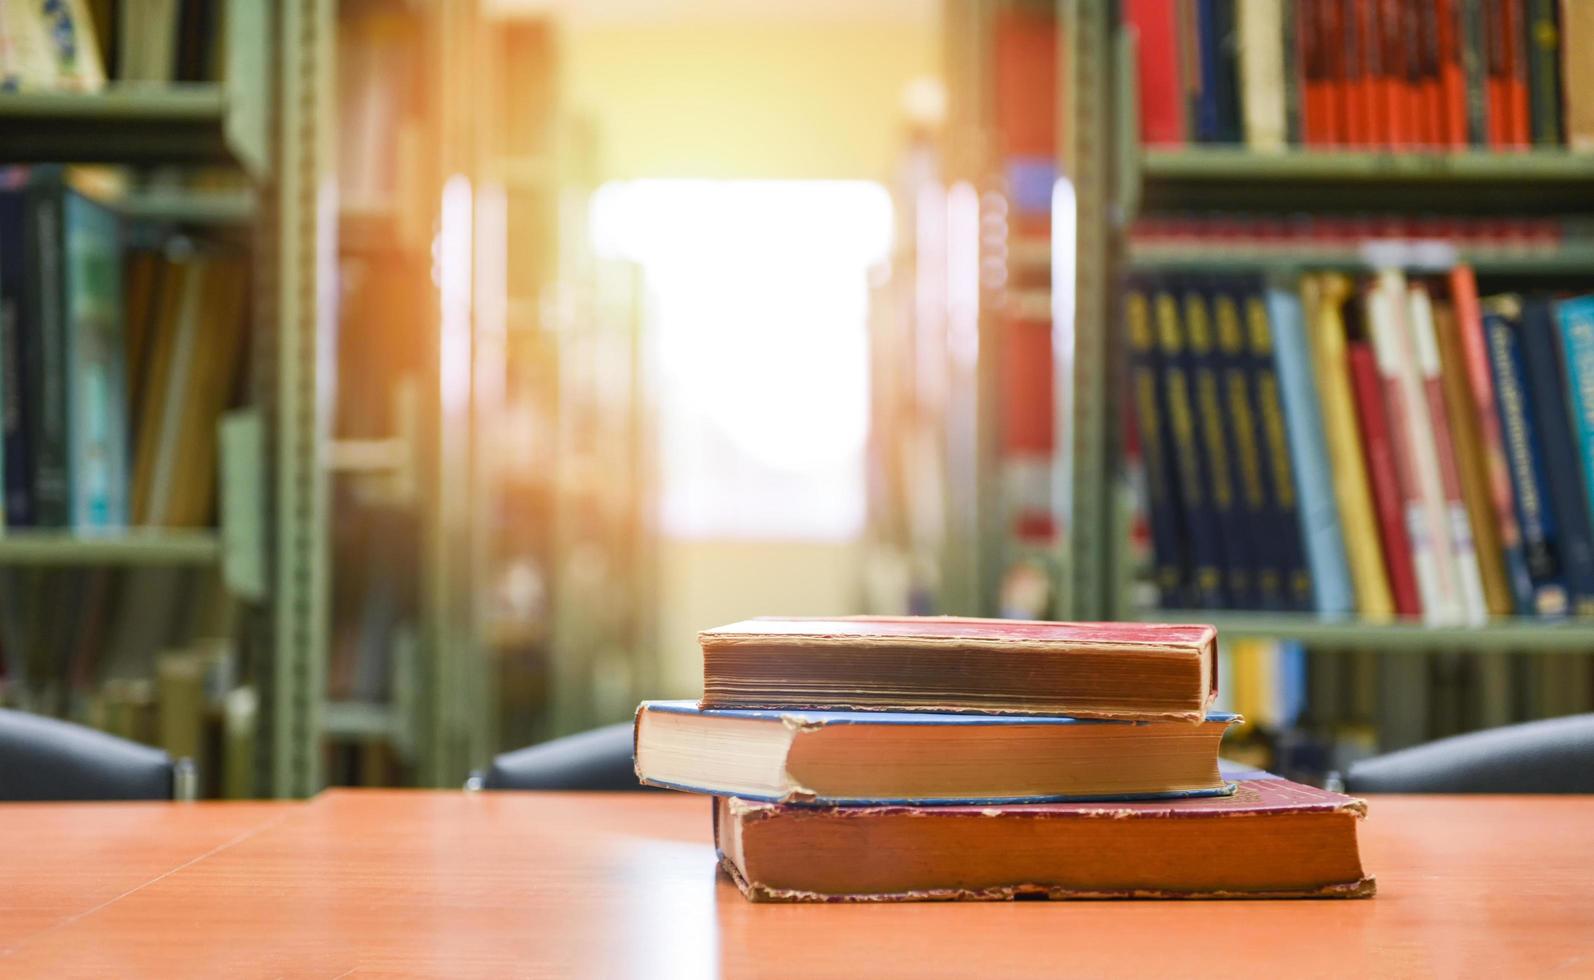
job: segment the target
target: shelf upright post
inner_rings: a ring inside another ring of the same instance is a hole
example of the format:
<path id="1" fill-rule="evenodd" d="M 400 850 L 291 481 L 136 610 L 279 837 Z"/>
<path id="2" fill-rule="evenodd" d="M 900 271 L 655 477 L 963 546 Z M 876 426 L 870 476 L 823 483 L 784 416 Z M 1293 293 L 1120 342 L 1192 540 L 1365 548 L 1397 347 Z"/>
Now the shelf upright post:
<path id="1" fill-rule="evenodd" d="M 1112 210 L 1112 29 L 1109 4 L 1103 0 L 1058 0 L 1058 18 L 1067 39 L 1060 106 L 1063 173 L 1072 187 L 1075 215 L 1058 223 L 1073 227 L 1072 324 L 1055 324 L 1053 336 L 1064 339 L 1059 362 L 1066 366 L 1071 352 L 1071 373 L 1058 378 L 1057 390 L 1069 415 L 1064 445 L 1069 447 L 1067 486 L 1072 487 L 1065 536 L 1066 555 L 1060 617 L 1078 619 L 1107 619 L 1119 612 L 1118 569 L 1122 556 L 1115 492 L 1120 451 L 1116 313 L 1113 300 L 1114 256 L 1112 241 L 1121 217 Z M 1054 290 L 1068 290 L 1066 278 L 1054 283 Z"/>
<path id="2" fill-rule="evenodd" d="M 264 745 L 267 778 L 261 790 L 278 797 L 305 797 L 322 789 L 321 719 L 325 684 L 328 617 L 328 485 L 321 454 L 328 435 L 330 390 L 333 375 L 331 326 L 336 197 L 331 121 L 334 78 L 335 0 L 289 0 L 278 11 L 279 162 L 275 192 L 269 196 L 274 214 L 273 347 L 268 443 L 275 462 L 272 509 L 273 598 L 269 665 L 265 671 Z"/>

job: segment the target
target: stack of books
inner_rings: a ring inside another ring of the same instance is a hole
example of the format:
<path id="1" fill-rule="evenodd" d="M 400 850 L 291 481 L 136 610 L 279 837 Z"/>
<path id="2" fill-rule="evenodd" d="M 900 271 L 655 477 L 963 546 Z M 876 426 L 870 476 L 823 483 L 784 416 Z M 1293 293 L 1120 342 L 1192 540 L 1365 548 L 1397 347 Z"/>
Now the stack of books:
<path id="1" fill-rule="evenodd" d="M 701 702 L 644 702 L 636 717 L 636 770 L 643 783 L 714 795 L 714 837 L 723 868 L 754 901 L 1004 900 L 1019 897 L 1363 897 L 1375 889 L 1360 863 L 1356 835 L 1364 803 L 1263 773 L 1219 765 L 1219 743 L 1236 716 L 1209 712 L 1216 692 L 1216 632 L 1209 626 L 863 617 L 836 619 L 757 619 L 702 632 L 705 694 Z"/>

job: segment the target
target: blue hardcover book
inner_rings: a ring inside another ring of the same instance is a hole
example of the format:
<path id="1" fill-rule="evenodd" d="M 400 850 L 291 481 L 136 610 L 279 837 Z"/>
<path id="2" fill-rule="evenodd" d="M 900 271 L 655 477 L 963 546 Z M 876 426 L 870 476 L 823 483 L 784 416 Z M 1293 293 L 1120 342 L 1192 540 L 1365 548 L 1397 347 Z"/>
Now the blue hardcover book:
<path id="1" fill-rule="evenodd" d="M 1176 475 L 1184 510 L 1184 526 L 1188 532 L 1190 575 L 1189 590 L 1193 606 L 1200 608 L 1222 608 L 1226 605 L 1224 571 L 1227 565 L 1222 531 L 1210 495 L 1210 476 L 1195 401 L 1191 366 L 1177 286 L 1165 280 L 1154 285 L 1152 304 L 1167 415 L 1167 429 L 1176 465 Z"/>
<path id="2" fill-rule="evenodd" d="M 1297 292 L 1269 286 L 1266 301 L 1273 334 L 1275 360 L 1290 455 L 1298 496 L 1299 536 L 1310 572 L 1315 612 L 1328 615 L 1344 615 L 1354 611 L 1354 596 L 1333 483 L 1301 301 Z"/>
<path id="3" fill-rule="evenodd" d="M 69 187 L 63 187 L 63 287 L 66 436 L 69 515 L 71 525 L 79 530 L 126 526 L 128 522 L 128 430 L 123 323 L 121 224 L 114 212 Z"/>
<path id="4" fill-rule="evenodd" d="M 28 465 L 26 412 L 30 403 L 25 396 L 23 359 L 25 355 L 23 336 L 25 283 L 28 278 L 25 191 L 9 183 L 0 192 L 0 409 L 3 415 L 3 462 L 4 518 L 7 527 L 24 527 L 33 524 L 32 479 Z M 8 182 L 15 171 L 6 175 Z"/>
<path id="5" fill-rule="evenodd" d="M 1154 568 L 1153 575 L 1162 608 L 1181 608 L 1192 603 L 1185 587 L 1190 579 L 1185 547 L 1187 540 L 1173 448 L 1167 424 L 1168 417 L 1151 308 L 1152 294 L 1149 282 L 1137 277 L 1130 279 L 1126 293 L 1126 331 L 1129 344 L 1131 404 L 1144 467 L 1147 516 L 1152 536 Z"/>
<path id="6" fill-rule="evenodd" d="M 1044 716 L 732 709 L 702 709 L 693 701 L 648 701 L 638 707 L 635 732 L 635 769 L 641 782 L 666 788 L 772 802 L 826 805 L 924 805 L 995 804 L 1107 799 L 1152 799 L 1227 795 L 1234 787 L 1218 770 L 1218 750 L 1223 734 L 1239 718 L 1210 712 L 1202 723 L 1098 721 Z"/>
<path id="7" fill-rule="evenodd" d="M 1185 338 L 1199 442 L 1207 464 L 1208 498 L 1221 535 L 1225 591 L 1230 609 L 1257 608 L 1256 575 L 1257 567 L 1249 518 L 1243 501 L 1240 455 L 1236 449 L 1229 405 L 1225 403 L 1222 380 L 1223 360 L 1219 350 L 1215 297 L 1208 282 L 1188 279 L 1182 288 Z"/>
<path id="8" fill-rule="evenodd" d="M 1560 355 L 1561 343 L 1553 301 L 1539 296 L 1523 302 L 1522 347 L 1527 388 L 1533 399 L 1550 502 L 1560 533 L 1559 553 L 1573 610 L 1580 614 L 1594 614 L 1594 533 L 1588 507 L 1588 497 L 1582 482 L 1579 445 L 1573 432 L 1565 370 Z"/>
<path id="9" fill-rule="evenodd" d="M 1561 301 L 1557 309 L 1557 324 L 1561 341 L 1568 393 L 1579 450 L 1586 513 L 1594 512 L 1594 295 Z"/>
<path id="10" fill-rule="evenodd" d="M 1233 0 L 1198 0 L 1196 10 L 1196 49 L 1198 60 L 1198 89 L 1193 95 L 1192 115 L 1196 142 L 1213 143 L 1222 141 L 1218 89 L 1219 82 L 1220 36 L 1219 10 Z"/>
<path id="11" fill-rule="evenodd" d="M 1520 299 L 1512 294 L 1489 298 L 1483 305 L 1483 321 L 1491 369 L 1495 381 L 1497 406 L 1514 493 L 1515 507 L 1522 536 L 1522 547 L 1533 584 L 1534 612 L 1544 615 L 1564 614 L 1569 606 L 1558 550 L 1556 519 L 1548 498 L 1548 486 L 1535 418 L 1535 408 L 1528 398 L 1521 345 L 1516 325 L 1522 314 Z"/>

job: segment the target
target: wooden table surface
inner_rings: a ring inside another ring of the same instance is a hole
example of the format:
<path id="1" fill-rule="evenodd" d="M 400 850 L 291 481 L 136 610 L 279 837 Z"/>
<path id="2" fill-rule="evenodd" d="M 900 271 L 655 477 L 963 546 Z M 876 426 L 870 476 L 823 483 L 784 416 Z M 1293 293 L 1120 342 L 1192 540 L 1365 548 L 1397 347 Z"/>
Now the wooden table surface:
<path id="1" fill-rule="evenodd" d="M 335 791 L 304 804 L 28 804 L 0 806 L 0 976 L 362 976 L 402 974 L 505 976 L 788 977 L 1117 975 L 1154 972 L 1180 976 L 1594 976 L 1594 798 L 1376 797 L 1361 831 L 1365 864 L 1379 879 L 1379 895 L 1366 901 L 1116 902 L 814 906 L 749 904 L 714 867 L 706 799 L 669 794 L 512 794 L 399 791 Z"/>

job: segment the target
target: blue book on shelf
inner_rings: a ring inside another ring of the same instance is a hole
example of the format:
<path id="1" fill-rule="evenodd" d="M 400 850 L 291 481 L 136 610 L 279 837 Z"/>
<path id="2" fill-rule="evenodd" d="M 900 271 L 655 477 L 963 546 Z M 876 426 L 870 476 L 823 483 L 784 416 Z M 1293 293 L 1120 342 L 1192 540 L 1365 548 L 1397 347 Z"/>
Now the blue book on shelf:
<path id="1" fill-rule="evenodd" d="M 1562 348 L 1566 384 L 1578 448 L 1586 513 L 1594 513 L 1594 295 L 1561 301 L 1557 308 L 1557 324 Z"/>
<path id="2" fill-rule="evenodd" d="M 1523 550 L 1533 584 L 1533 612 L 1546 615 L 1561 614 L 1568 609 L 1567 592 L 1560 560 L 1556 516 L 1549 502 L 1549 490 L 1533 402 L 1529 395 L 1517 322 L 1521 316 L 1521 301 L 1515 296 L 1492 297 L 1484 305 L 1483 320 L 1489 357 L 1496 388 L 1496 401 L 1514 493 L 1515 506 L 1522 536 Z"/>
<path id="3" fill-rule="evenodd" d="M 1053 157 L 1025 156 L 1014 156 L 1006 159 L 1004 168 L 1013 209 L 1020 214 L 1047 217 L 1051 215 L 1053 189 L 1057 179 L 1057 169 Z"/>
<path id="4" fill-rule="evenodd" d="M 29 402 L 25 396 L 23 359 L 24 285 L 27 276 L 26 245 L 26 201 L 24 189 L 8 185 L 0 189 L 0 410 L 3 421 L 3 504 L 6 527 L 24 527 L 33 523 L 31 478 L 28 465 L 26 414 Z M 8 182 L 14 171 L 4 175 Z"/>
<path id="5" fill-rule="evenodd" d="M 1583 484 L 1579 446 L 1573 431 L 1566 372 L 1562 364 L 1561 341 L 1554 304 L 1549 298 L 1528 298 L 1523 304 L 1522 347 L 1527 387 L 1533 399 L 1550 499 L 1560 533 L 1560 556 L 1573 612 L 1594 615 L 1594 529 L 1591 525 L 1588 496 Z"/>
<path id="6" fill-rule="evenodd" d="M 1239 450 L 1236 445 L 1232 410 L 1225 400 L 1223 380 L 1224 360 L 1217 341 L 1219 330 L 1217 296 L 1208 280 L 1190 278 L 1183 283 L 1184 332 L 1198 440 L 1207 464 L 1208 498 L 1219 529 L 1223 558 L 1224 587 L 1228 608 L 1253 609 L 1260 607 L 1256 586 L 1258 565 L 1252 535 L 1252 520 L 1245 508 Z"/>
<path id="7" fill-rule="evenodd" d="M 635 732 L 635 768 L 642 783 L 680 790 L 773 802 L 824 805 L 924 805 L 997 804 L 1114 799 L 1159 799 L 1228 795 L 1235 787 L 1218 771 L 1218 744 L 1237 716 L 1210 712 L 1202 723 L 1092 720 L 1047 716 L 739 709 L 702 709 L 694 701 L 648 701 L 638 707 Z"/>
<path id="8" fill-rule="evenodd" d="M 105 206 L 66 186 L 62 191 L 64 341 L 68 494 L 71 526 L 81 530 L 127 526 L 128 520 L 128 428 L 123 321 L 121 224 L 118 216 Z"/>
<path id="9" fill-rule="evenodd" d="M 1130 361 L 1130 398 L 1145 476 L 1145 502 L 1152 539 L 1155 583 L 1162 608 L 1181 608 L 1192 604 L 1186 589 L 1189 578 L 1183 508 L 1163 386 L 1153 318 L 1151 285 L 1143 278 L 1131 276 L 1126 291 L 1126 324 Z"/>
<path id="10" fill-rule="evenodd" d="M 1267 308 L 1272 329 L 1279 388 L 1298 498 L 1299 533 L 1312 579 L 1315 612 L 1329 615 L 1349 614 L 1354 608 L 1354 597 L 1333 482 L 1301 300 L 1296 292 L 1276 287 L 1267 288 Z"/>

